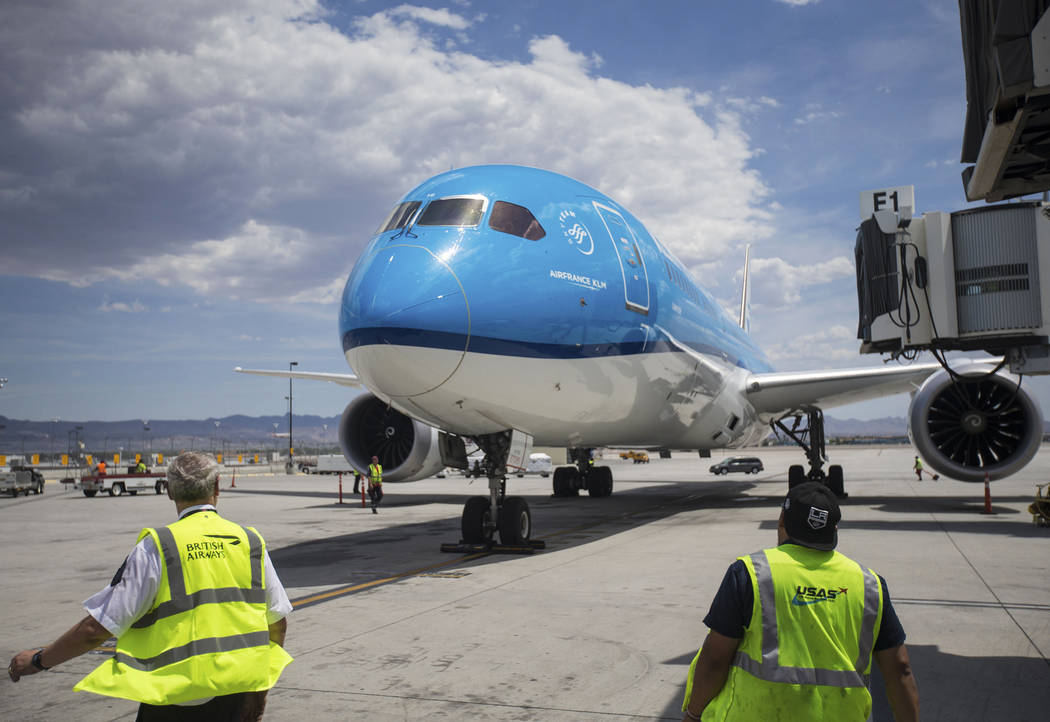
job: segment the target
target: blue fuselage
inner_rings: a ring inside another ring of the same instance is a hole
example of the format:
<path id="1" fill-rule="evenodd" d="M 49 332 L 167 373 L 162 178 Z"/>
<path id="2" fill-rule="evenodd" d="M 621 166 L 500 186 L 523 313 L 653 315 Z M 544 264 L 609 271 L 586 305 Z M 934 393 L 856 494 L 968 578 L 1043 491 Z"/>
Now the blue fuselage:
<path id="1" fill-rule="evenodd" d="M 578 446 L 669 443 L 698 448 L 740 445 L 766 432 L 747 404 L 741 386 L 748 373 L 771 371 L 767 358 L 704 289 L 694 284 L 680 263 L 623 206 L 588 186 L 556 173 L 516 166 L 481 166 L 441 173 L 407 193 L 366 248 L 345 284 L 340 315 L 340 334 L 347 361 L 371 391 L 409 415 L 450 432 L 468 435 L 515 428 L 535 436 L 537 442 Z"/>

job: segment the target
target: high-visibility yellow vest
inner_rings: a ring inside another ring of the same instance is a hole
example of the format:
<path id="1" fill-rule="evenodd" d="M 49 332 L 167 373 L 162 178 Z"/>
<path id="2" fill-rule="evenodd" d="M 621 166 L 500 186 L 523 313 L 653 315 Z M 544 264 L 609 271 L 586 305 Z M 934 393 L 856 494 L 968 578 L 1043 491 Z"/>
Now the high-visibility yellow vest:
<path id="1" fill-rule="evenodd" d="M 868 688 L 874 642 L 881 623 L 883 604 L 881 584 L 876 574 L 841 554 L 787 544 L 742 558 L 746 566 L 754 589 L 753 615 L 739 646 L 725 685 L 703 712 L 703 721 L 753 720 L 778 718 L 804 720 L 827 719 L 842 722 L 866 720 L 871 710 L 871 698 Z M 687 685 L 686 703 L 691 695 L 693 661 Z"/>
<path id="2" fill-rule="evenodd" d="M 271 688 L 292 659 L 281 647 L 269 639 L 264 567 L 265 541 L 255 529 L 224 520 L 215 511 L 201 511 L 160 529 L 143 529 L 139 540 L 150 534 L 160 554 L 162 574 L 153 606 L 118 639 L 115 656 L 92 671 L 73 688 L 157 705 L 174 704 L 208 697 Z"/>
<path id="3" fill-rule="evenodd" d="M 374 485 L 382 485 L 382 466 L 379 464 L 370 464 L 369 468 L 371 483 Z"/>

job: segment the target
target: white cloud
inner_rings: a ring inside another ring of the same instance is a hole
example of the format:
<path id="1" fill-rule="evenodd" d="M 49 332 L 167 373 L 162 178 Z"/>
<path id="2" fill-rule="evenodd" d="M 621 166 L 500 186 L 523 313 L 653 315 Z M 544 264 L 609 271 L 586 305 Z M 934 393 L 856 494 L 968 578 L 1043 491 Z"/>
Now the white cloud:
<path id="1" fill-rule="evenodd" d="M 821 0 L 777 0 L 777 2 L 788 5 L 793 6 L 800 7 L 817 3 Z"/>
<path id="2" fill-rule="evenodd" d="M 751 271 L 752 295 L 755 304 L 794 304 L 801 300 L 801 292 L 806 288 L 829 283 L 837 279 L 855 275 L 853 262 L 844 255 L 814 264 L 806 265 L 794 265 L 781 258 L 751 258 Z"/>
<path id="3" fill-rule="evenodd" d="M 772 345 L 766 349 L 771 361 L 775 363 L 807 366 L 811 368 L 822 368 L 841 365 L 845 362 L 850 365 L 864 365 L 857 353 L 856 329 L 851 329 L 843 325 L 836 325 L 813 333 L 799 335 L 786 342 Z"/>
<path id="4" fill-rule="evenodd" d="M 804 113 L 793 120 L 796 125 L 807 125 L 813 123 L 831 121 L 842 117 L 842 113 L 838 111 L 826 110 L 818 104 L 810 104 L 806 108 Z"/>
<path id="5" fill-rule="evenodd" d="M 388 11 L 389 15 L 396 17 L 403 17 L 422 22 L 458 30 L 464 30 L 471 26 L 472 22 L 445 9 L 435 9 L 404 4 Z"/>
<path id="6" fill-rule="evenodd" d="M 756 98 L 746 97 L 730 97 L 725 100 L 726 105 L 735 111 L 752 114 L 768 109 L 774 109 L 780 107 L 780 103 L 776 99 L 766 96 L 761 96 Z"/>
<path id="7" fill-rule="evenodd" d="M 105 298 L 97 310 L 104 312 L 142 313 L 150 310 L 137 299 L 130 303 L 126 302 L 109 302 L 108 298 Z"/>
<path id="8" fill-rule="evenodd" d="M 345 34 L 325 23 L 326 13 L 316 0 L 236 0 L 226 3 L 196 2 L 142 14 L 133 0 L 100 5 L 82 0 L 56 11 L 45 4 L 23 5 L 0 33 L 0 64 L 8 69 L 11 113 L 0 125 L 14 151 L 0 180 L 0 235 L 15 240 L 0 247 L 0 264 L 6 272 L 85 284 L 111 278 L 185 284 L 202 294 L 268 301 L 330 302 L 383 212 L 407 189 L 436 172 L 477 163 L 519 163 L 557 170 L 603 190 L 632 209 L 686 264 L 721 258 L 746 241 L 771 235 L 770 217 L 762 204 L 770 191 L 749 164 L 756 153 L 736 113 L 713 110 L 710 95 L 685 89 L 630 85 L 596 74 L 602 58 L 578 52 L 557 35 L 532 38 L 526 62 L 493 61 L 451 49 L 425 32 L 459 32 L 471 23 L 457 14 L 407 5 L 357 20 Z"/>

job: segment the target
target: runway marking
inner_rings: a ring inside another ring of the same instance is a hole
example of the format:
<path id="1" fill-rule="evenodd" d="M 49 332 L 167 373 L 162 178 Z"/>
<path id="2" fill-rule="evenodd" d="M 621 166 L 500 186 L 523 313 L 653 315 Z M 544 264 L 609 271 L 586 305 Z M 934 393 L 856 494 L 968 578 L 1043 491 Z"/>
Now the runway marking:
<path id="1" fill-rule="evenodd" d="M 487 556 L 490 553 L 484 552 L 455 558 L 451 560 L 430 565 L 376 580 L 334 589 L 291 601 L 294 610 L 367 589 L 401 580 L 409 577 L 423 575 L 430 571 L 458 564 Z"/>
<path id="2" fill-rule="evenodd" d="M 447 574 L 433 574 L 428 572 L 493 555 L 489 552 L 480 552 L 437 563 L 379 579 L 317 593 L 291 601 L 294 609 L 310 606 L 378 586 L 395 582 L 414 576 L 438 577 L 451 576 Z M 560 537 L 589 530 L 611 522 L 648 513 L 670 505 L 686 509 L 683 505 L 703 499 L 707 495 L 691 493 L 682 495 L 654 505 L 609 516 L 578 526 L 545 534 L 544 539 Z"/>
<path id="3" fill-rule="evenodd" d="M 648 715 L 634 713 L 614 712 L 566 707 L 543 706 L 524 703 L 520 704 L 514 703 L 468 699 L 447 698 L 418 695 L 403 695 L 302 687 L 284 686 L 279 683 L 272 689 L 325 694 L 333 694 L 341 696 L 358 697 L 391 700 L 408 700 L 422 702 L 429 702 L 470 707 L 480 707 L 499 708 L 548 713 L 568 713 L 587 716 L 592 719 L 607 718 L 623 718 L 653 720 L 678 720 L 681 715 L 670 716 Z"/>
<path id="4" fill-rule="evenodd" d="M 991 601 L 985 602 L 977 601 L 955 600 L 921 599 L 904 599 L 893 597 L 892 601 L 894 605 L 902 604 L 910 605 L 946 606 L 976 608 L 1011 609 L 1025 611 L 1040 611 L 1045 612 L 1050 611 L 1050 604 L 1028 603 L 1014 603 Z"/>

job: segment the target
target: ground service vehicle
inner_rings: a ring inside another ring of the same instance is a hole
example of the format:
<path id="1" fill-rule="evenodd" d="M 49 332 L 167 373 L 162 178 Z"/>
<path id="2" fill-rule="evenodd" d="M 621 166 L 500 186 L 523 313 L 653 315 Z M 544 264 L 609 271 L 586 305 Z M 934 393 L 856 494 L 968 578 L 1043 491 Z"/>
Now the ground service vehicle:
<path id="1" fill-rule="evenodd" d="M 15 498 L 20 492 L 28 496 L 31 490 L 34 494 L 41 494 L 44 490 L 44 479 L 43 475 L 31 468 L 23 467 L 14 467 L 10 471 L 0 472 L 0 493 L 9 493 Z"/>
<path id="2" fill-rule="evenodd" d="M 301 470 L 305 473 L 330 474 L 347 473 L 352 473 L 354 470 L 346 459 L 342 454 L 326 454 L 317 456 L 316 465 Z"/>
<path id="3" fill-rule="evenodd" d="M 633 461 L 633 463 L 649 463 L 649 457 L 646 451 L 627 451 L 625 452 L 620 452 L 620 458 L 625 460 L 629 459 Z"/>
<path id="4" fill-rule="evenodd" d="M 739 472 L 757 474 L 765 469 L 760 459 L 756 457 L 730 457 L 710 467 L 710 472 L 716 474 L 726 474 L 732 472 Z"/>
<path id="5" fill-rule="evenodd" d="M 111 496 L 121 496 L 126 492 L 134 496 L 140 491 L 153 491 L 157 494 L 165 493 L 167 488 L 166 475 L 162 473 L 147 473 L 85 476 L 81 478 L 78 485 L 86 497 L 93 497 L 100 491 L 106 492 Z"/>

